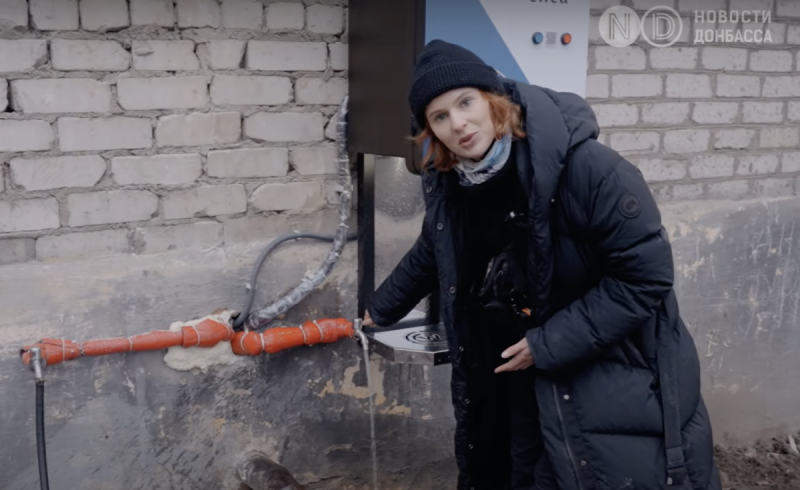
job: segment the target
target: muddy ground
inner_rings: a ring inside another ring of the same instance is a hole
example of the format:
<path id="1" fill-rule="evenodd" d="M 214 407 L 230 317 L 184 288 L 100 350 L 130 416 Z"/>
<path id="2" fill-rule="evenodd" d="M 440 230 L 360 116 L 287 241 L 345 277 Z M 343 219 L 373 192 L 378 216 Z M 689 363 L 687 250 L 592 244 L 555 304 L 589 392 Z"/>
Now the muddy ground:
<path id="1" fill-rule="evenodd" d="M 761 441 L 750 446 L 738 447 L 717 446 L 715 453 L 722 480 L 723 488 L 729 490 L 800 490 L 800 432 L 788 436 Z"/>

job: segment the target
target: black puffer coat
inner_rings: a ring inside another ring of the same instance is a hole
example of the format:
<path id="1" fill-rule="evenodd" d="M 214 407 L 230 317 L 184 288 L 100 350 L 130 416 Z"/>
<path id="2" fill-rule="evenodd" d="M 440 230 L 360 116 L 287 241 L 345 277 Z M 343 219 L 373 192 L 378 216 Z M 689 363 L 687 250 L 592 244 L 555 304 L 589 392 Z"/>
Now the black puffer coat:
<path id="1" fill-rule="evenodd" d="M 535 391 L 546 455 L 536 463 L 536 488 L 570 490 L 628 489 L 635 490 L 675 489 L 720 490 L 720 481 L 714 461 L 710 421 L 701 396 L 699 364 L 695 344 L 681 319 L 673 286 L 673 257 L 657 206 L 639 170 L 615 152 L 596 141 L 598 128 L 592 108 L 578 96 L 511 81 L 504 82 L 511 99 L 522 105 L 527 137 L 515 143 L 517 172 L 529 199 L 527 277 L 533 302 L 533 326 L 526 335 L 535 363 L 535 377 L 530 389 Z M 457 424 L 455 452 L 460 471 L 458 489 L 496 490 L 509 478 L 490 462 L 492 449 L 476 428 L 475 414 L 482 385 L 472 367 L 483 346 L 470 335 L 467 300 L 461 290 L 463 214 L 455 173 L 430 169 L 422 177 L 427 209 L 422 232 L 415 244 L 373 296 L 368 309 L 377 326 L 395 323 L 438 285 L 452 362 L 452 394 Z"/>

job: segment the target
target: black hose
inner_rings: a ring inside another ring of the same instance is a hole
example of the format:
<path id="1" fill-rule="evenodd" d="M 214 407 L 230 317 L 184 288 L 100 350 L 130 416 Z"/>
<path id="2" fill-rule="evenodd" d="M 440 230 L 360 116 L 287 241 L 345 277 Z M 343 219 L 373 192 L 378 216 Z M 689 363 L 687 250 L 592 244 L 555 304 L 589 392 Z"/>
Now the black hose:
<path id="1" fill-rule="evenodd" d="M 269 244 L 261 253 L 256 262 L 252 271 L 249 284 L 250 288 L 246 302 L 240 313 L 233 323 L 234 329 L 239 329 L 246 321 L 251 311 L 256 291 L 256 285 L 258 276 L 261 268 L 267 256 L 275 250 L 278 246 L 287 241 L 302 238 L 308 238 L 323 241 L 331 242 L 335 239 L 334 235 L 326 235 L 314 233 L 290 233 L 278 237 Z M 347 236 L 347 240 L 350 241 L 357 239 L 357 234 L 354 233 Z"/>
<path id="2" fill-rule="evenodd" d="M 40 486 L 41 490 L 49 490 L 48 472 L 47 468 L 45 438 L 44 403 L 44 380 L 36 380 L 36 405 L 35 407 L 37 446 Z"/>

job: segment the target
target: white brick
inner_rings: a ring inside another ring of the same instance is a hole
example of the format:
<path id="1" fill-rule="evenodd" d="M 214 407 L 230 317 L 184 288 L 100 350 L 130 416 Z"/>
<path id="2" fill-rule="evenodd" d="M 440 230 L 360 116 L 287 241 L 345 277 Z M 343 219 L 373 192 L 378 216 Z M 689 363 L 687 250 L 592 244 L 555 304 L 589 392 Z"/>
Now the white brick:
<path id="1" fill-rule="evenodd" d="M 749 148 L 755 135 L 755 131 L 751 129 L 730 129 L 731 130 L 718 130 L 715 136 L 714 149 L 745 149 Z"/>
<path id="2" fill-rule="evenodd" d="M 783 102 L 744 102 L 742 106 L 743 122 L 748 123 L 778 123 L 783 121 Z"/>
<path id="3" fill-rule="evenodd" d="M 800 173 L 800 152 L 795 152 L 791 153 L 786 153 L 782 155 L 782 161 L 781 172 L 786 173 Z"/>
<path id="4" fill-rule="evenodd" d="M 739 164 L 736 173 L 738 175 L 746 176 L 753 175 L 761 175 L 773 173 L 777 171 L 779 163 L 778 155 L 774 154 L 770 154 L 766 155 L 748 155 L 739 157 Z"/>
<path id="5" fill-rule="evenodd" d="M 631 133 L 614 133 L 610 135 L 610 147 L 616 151 L 621 152 L 656 152 L 659 148 L 659 133 L 655 132 L 635 132 Z"/>
<path id="6" fill-rule="evenodd" d="M 790 121 L 800 121 L 800 102 L 796 101 L 788 101 L 788 107 L 787 116 Z M 0 106 L 2 105 L 2 101 L 0 99 Z"/>
<path id="7" fill-rule="evenodd" d="M 261 29 L 263 25 L 264 9 L 263 4 L 257 1 L 251 0 L 222 0 L 221 12 L 222 26 L 226 28 Z"/>
<path id="8" fill-rule="evenodd" d="M 596 99 L 607 99 L 609 96 L 609 75 L 603 74 L 591 74 L 587 76 L 586 91 L 586 98 L 589 99 L 595 98 Z M 638 75 L 630 75 L 634 77 Z"/>
<path id="9" fill-rule="evenodd" d="M 765 40 L 763 44 L 766 45 L 783 45 L 786 41 L 787 26 L 785 24 L 772 21 L 761 25 L 760 26 L 756 25 L 754 30 L 760 30 L 763 32 L 763 36 Z M 762 33 L 755 34 L 755 31 L 752 35 L 761 37 Z M 769 39 L 767 36 L 767 30 L 769 34 Z M 745 33 L 745 36 L 752 36 L 750 35 Z M 745 31 L 749 29 L 746 26 Z"/>
<path id="10" fill-rule="evenodd" d="M 720 97 L 757 97 L 761 95 L 761 82 L 760 77 L 756 76 L 734 75 L 728 75 L 720 74 L 717 78 L 717 88 L 716 95 Z"/>
<path id="11" fill-rule="evenodd" d="M 334 71 L 340 71 L 347 70 L 349 61 L 348 44 L 346 43 L 333 43 L 329 45 L 329 51 L 331 67 Z"/>
<path id="12" fill-rule="evenodd" d="M 105 150 L 150 148 L 152 144 L 152 127 L 150 119 L 117 116 L 108 118 L 60 118 L 57 123 L 61 151 L 96 151 Z"/>
<path id="13" fill-rule="evenodd" d="M 638 162 L 637 166 L 641 171 L 644 177 L 647 182 L 658 182 L 682 180 L 686 177 L 687 173 L 686 164 L 680 161 L 674 160 L 653 159 L 643 160 Z"/>
<path id="14" fill-rule="evenodd" d="M 703 194 L 703 184 L 685 184 L 683 185 L 675 185 L 672 189 L 672 197 L 676 200 L 694 200 L 702 198 Z"/>
<path id="15" fill-rule="evenodd" d="M 33 70 L 46 63 L 48 59 L 48 53 L 47 42 L 44 40 L 6 40 L 0 39 L 0 72 L 28 72 Z"/>
<path id="16" fill-rule="evenodd" d="M 52 146 L 55 138 L 53 130 L 49 122 L 32 120 L 28 121 L 0 120 L 0 152 L 13 152 L 49 150 Z"/>
<path id="17" fill-rule="evenodd" d="M 620 48 L 609 46 L 598 46 L 595 51 L 596 59 L 596 69 L 601 70 L 644 70 L 646 67 L 646 55 L 643 49 L 637 46 L 629 46 L 624 48 Z"/>
<path id="18" fill-rule="evenodd" d="M 18 158 L 12 159 L 10 163 L 12 179 L 16 185 L 22 187 L 27 191 L 32 191 L 79 187 L 92 187 L 98 183 L 105 173 L 106 169 L 106 162 L 102 157 L 95 155 L 85 156 L 67 156 L 29 159 Z"/>
<path id="19" fill-rule="evenodd" d="M 613 6 L 620 5 L 622 0 L 590 0 L 590 9 L 594 10 L 598 10 L 600 9 L 604 10 Z"/>
<path id="20" fill-rule="evenodd" d="M 692 179 L 731 177 L 734 172 L 734 157 L 726 155 L 701 155 L 694 158 L 691 163 L 689 169 L 690 174 Z"/>
<path id="21" fill-rule="evenodd" d="M 753 182 L 754 192 L 757 196 L 768 197 L 786 197 L 794 195 L 794 180 L 790 178 L 765 178 Z"/>
<path id="22" fill-rule="evenodd" d="M 178 26 L 182 28 L 200 28 L 205 27 L 216 28 L 220 27 L 221 15 L 218 0 L 176 0 L 178 22 Z"/>
<path id="23" fill-rule="evenodd" d="M 28 20 L 29 20 L 27 0 L 0 0 L 0 25 L 4 25 L 8 27 L 28 27 Z"/>
<path id="24" fill-rule="evenodd" d="M 706 130 L 701 130 L 692 129 L 688 130 L 683 130 L 667 131 L 664 136 L 663 146 L 665 151 L 669 153 L 686 153 L 707 151 L 709 147 L 710 136 L 710 132 Z"/>
<path id="25" fill-rule="evenodd" d="M 156 129 L 156 139 L 158 147 L 173 146 L 188 146 L 215 145 L 235 142 L 239 140 L 241 133 L 241 114 L 237 112 L 221 112 L 217 113 L 200 113 L 185 115 L 173 115 L 160 117 Z"/>
<path id="26" fill-rule="evenodd" d="M 707 75 L 687 74 L 668 74 L 666 78 L 666 93 L 667 97 L 676 98 L 707 98 L 712 96 L 711 78 Z"/>
<path id="27" fill-rule="evenodd" d="M 65 234 L 56 236 L 43 236 L 36 240 L 36 253 L 38 259 L 43 260 L 58 258 L 96 257 L 125 253 L 129 252 L 128 230 L 123 229 L 118 230 L 107 230 L 91 232 Z"/>
<path id="28" fill-rule="evenodd" d="M 0 265 L 4 265 L 29 261 L 35 259 L 35 242 L 33 239 L 13 238 L 11 239 L 4 239 L 0 240 Z"/>
<path id="29" fill-rule="evenodd" d="M 733 11 L 741 12 L 745 10 L 760 10 L 758 11 L 773 10 L 774 0 L 730 0 L 730 10 Z M 758 19 L 763 19 L 763 17 L 760 13 Z M 754 17 L 752 13 L 750 19 Z"/>
<path id="30" fill-rule="evenodd" d="M 115 41 L 91 40 L 59 40 L 52 40 L 50 46 L 53 69 L 61 71 L 125 71 L 131 66 L 131 54 Z"/>
<path id="31" fill-rule="evenodd" d="M 8 82 L 4 79 L 0 78 L 0 113 L 6 110 L 8 103 Z"/>
<path id="32" fill-rule="evenodd" d="M 333 146 L 326 146 L 324 147 L 296 148 L 291 149 L 290 156 L 292 167 L 301 175 L 312 175 L 333 174 L 337 174 L 337 149 Z"/>
<path id="33" fill-rule="evenodd" d="M 29 0 L 31 21 L 34 28 L 41 31 L 72 30 L 79 30 L 79 17 L 78 0 Z"/>
<path id="34" fill-rule="evenodd" d="M 628 104 L 594 104 L 592 108 L 597 118 L 599 126 L 602 128 L 606 127 L 625 126 L 635 125 L 639 120 L 638 108 L 636 105 Z"/>
<path id="35" fill-rule="evenodd" d="M 787 17 L 800 18 L 800 3 L 796 0 L 777 0 L 776 12 L 777 16 L 782 17 Z"/>
<path id="36" fill-rule="evenodd" d="M 662 95 L 663 91 L 663 81 L 661 75 L 627 75 L 622 74 L 611 76 L 612 97 L 618 98 L 631 97 L 653 97 Z"/>
<path id="37" fill-rule="evenodd" d="M 703 47 L 701 62 L 703 68 L 710 70 L 741 71 L 746 69 L 747 63 L 747 50 L 739 48 Z"/>
<path id="38" fill-rule="evenodd" d="M 292 93 L 292 83 L 289 77 L 261 76 L 214 75 L 211 87 L 211 99 L 215 105 L 278 105 L 290 102 Z"/>
<path id="39" fill-rule="evenodd" d="M 199 154 L 170 154 L 166 155 L 116 157 L 111 160 L 112 175 L 115 182 L 120 185 L 142 185 L 146 184 L 165 185 L 175 185 L 191 183 L 197 180 L 202 172 L 202 162 Z"/>
<path id="40" fill-rule="evenodd" d="M 308 211 L 318 208 L 324 204 L 324 196 L 318 182 L 298 182 L 296 183 L 270 184 L 264 184 L 254 191 L 252 197 L 253 206 L 259 210 L 268 211 L 301 210 Z"/>
<path id="41" fill-rule="evenodd" d="M 41 230 L 58 228 L 60 225 L 58 204 L 55 198 L 48 198 L 44 199 L 34 199 L 10 201 L 0 201 L 0 233 Z"/>
<path id="42" fill-rule="evenodd" d="M 717 10 L 724 9 L 727 3 L 725 0 L 678 0 L 678 10 L 681 12 L 686 12 L 694 14 L 695 10 Z"/>
<path id="43" fill-rule="evenodd" d="M 667 6 L 674 9 L 675 0 L 633 0 L 632 5 L 635 10 L 642 10 L 646 11 L 653 7 L 660 6 Z"/>
<path id="44" fill-rule="evenodd" d="M 321 78 L 301 78 L 295 82 L 296 102 L 302 104 L 339 105 L 346 94 L 348 89 L 348 80 L 343 78 L 331 78 L 327 81 Z"/>
<path id="45" fill-rule="evenodd" d="M 254 114 L 246 119 L 244 125 L 244 131 L 247 137 L 257 140 L 270 142 L 309 141 L 321 141 L 324 137 L 324 119 L 321 113 L 316 112 L 310 113 L 262 113 Z"/>
<path id="46" fill-rule="evenodd" d="M 206 186 L 188 190 L 172 192 L 163 198 L 164 219 L 177 219 L 210 216 L 215 216 L 244 213 L 247 208 L 247 196 L 243 185 L 238 184 L 232 185 Z"/>
<path id="47" fill-rule="evenodd" d="M 126 78 L 119 79 L 117 83 L 119 106 L 126 110 L 182 109 L 198 108 L 206 106 L 209 102 L 207 79 L 203 76 L 183 77 Z"/>
<path id="48" fill-rule="evenodd" d="M 646 123 L 675 125 L 684 123 L 688 119 L 690 107 L 688 102 L 669 102 L 663 103 L 644 104 L 642 107 L 642 121 Z"/>
<path id="49" fill-rule="evenodd" d="M 800 76 L 778 76 L 776 77 L 766 77 L 764 85 L 763 94 L 764 97 L 800 97 Z"/>
<path id="50" fill-rule="evenodd" d="M 246 44 L 246 41 L 234 40 L 214 40 L 206 43 L 207 57 L 207 61 L 209 66 L 212 70 L 235 69 L 242 67 Z"/>
<path id="51" fill-rule="evenodd" d="M 150 26 L 173 27 L 175 23 L 175 18 L 173 0 L 130 0 L 130 12 L 132 25 L 137 26 Z"/>
<path id="52" fill-rule="evenodd" d="M 344 26 L 343 8 L 339 6 L 333 6 L 318 4 L 309 6 L 306 10 L 307 18 L 307 29 L 311 32 L 319 34 L 324 34 L 337 35 L 342 33 Z"/>
<path id="53" fill-rule="evenodd" d="M 120 30 L 130 25 L 129 13 L 127 0 L 80 0 L 80 8 L 81 26 L 83 30 L 104 32 Z"/>
<path id="54" fill-rule="evenodd" d="M 734 102 L 695 102 L 692 118 L 693 121 L 700 124 L 728 124 L 733 122 L 736 118 L 738 114 L 738 104 Z"/>
<path id="55" fill-rule="evenodd" d="M 67 205 L 69 217 L 67 225 L 71 227 L 140 221 L 148 220 L 155 215 L 158 209 L 158 196 L 152 192 L 136 190 L 118 190 L 110 191 L 67 195 Z"/>
<path id="56" fill-rule="evenodd" d="M 303 5 L 299 3 L 274 3 L 267 6 L 266 18 L 266 22 L 268 30 L 302 30 L 305 24 L 305 9 Z"/>
<path id="57" fill-rule="evenodd" d="M 711 199 L 726 199 L 737 200 L 746 197 L 749 193 L 749 182 L 745 180 L 735 180 L 737 181 L 720 182 L 708 184 L 707 197 Z"/>
<path id="58" fill-rule="evenodd" d="M 292 42 L 270 41 L 249 41 L 246 56 L 248 68 L 253 70 L 276 71 L 324 71 L 327 67 L 327 44 L 320 42 Z"/>
<path id="59" fill-rule="evenodd" d="M 156 253 L 193 247 L 206 247 L 218 244 L 221 240 L 223 225 L 215 222 L 199 222 L 172 226 L 165 226 L 141 228 L 137 229 L 137 234 L 144 243 L 143 253 Z"/>
<path id="60" fill-rule="evenodd" d="M 254 148 L 252 149 L 222 150 L 209 152 L 207 159 L 207 172 L 210 177 L 229 178 L 255 178 L 278 177 L 287 175 L 289 167 L 289 151 L 285 148 Z"/>
<path id="61" fill-rule="evenodd" d="M 788 27 L 786 39 L 787 44 L 800 45 L 800 25 L 790 25 Z"/>
<path id="62" fill-rule="evenodd" d="M 796 127 L 778 127 L 774 128 L 766 128 L 761 130 L 760 135 L 760 148 L 795 148 L 800 146 L 800 130 Z"/>
<path id="63" fill-rule="evenodd" d="M 689 47 L 667 47 L 669 48 L 653 49 L 650 52 L 650 63 L 652 68 L 657 69 L 693 69 L 697 66 L 698 54 L 698 49 Z"/>
<path id="64" fill-rule="evenodd" d="M 42 79 L 14 80 L 11 84 L 12 102 L 16 111 L 28 113 L 101 113 L 110 112 L 112 107 L 112 94 L 110 84 L 89 79 L 60 78 L 62 79 Z"/>
<path id="65" fill-rule="evenodd" d="M 793 53 L 786 51 L 769 51 L 764 50 L 752 52 L 750 56 L 750 71 L 773 72 L 791 72 L 793 63 Z"/>
<path id="66" fill-rule="evenodd" d="M 196 45 L 191 41 L 132 41 L 133 69 L 140 70 L 181 71 L 199 70 L 200 66 L 199 61 L 194 51 Z"/>

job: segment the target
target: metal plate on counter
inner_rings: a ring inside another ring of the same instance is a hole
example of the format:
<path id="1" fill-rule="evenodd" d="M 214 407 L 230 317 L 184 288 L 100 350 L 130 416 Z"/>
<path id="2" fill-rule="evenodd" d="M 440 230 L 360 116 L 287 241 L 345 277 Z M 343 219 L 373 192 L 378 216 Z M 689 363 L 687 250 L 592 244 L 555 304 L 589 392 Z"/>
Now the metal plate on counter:
<path id="1" fill-rule="evenodd" d="M 370 340 L 370 351 L 396 363 L 434 365 L 449 364 L 449 353 L 445 330 L 442 323 L 436 324 L 425 324 L 384 330 L 375 329 L 367 333 Z"/>

